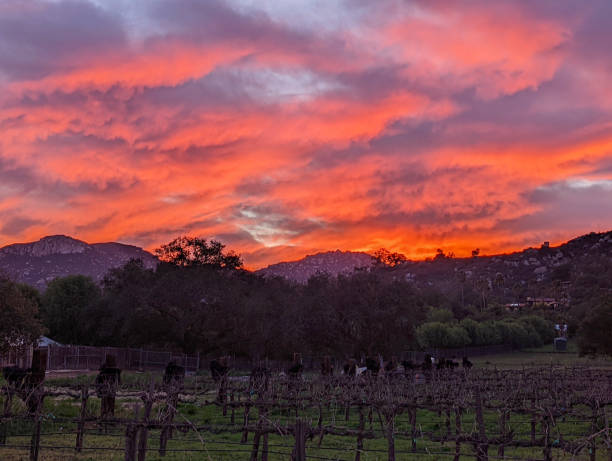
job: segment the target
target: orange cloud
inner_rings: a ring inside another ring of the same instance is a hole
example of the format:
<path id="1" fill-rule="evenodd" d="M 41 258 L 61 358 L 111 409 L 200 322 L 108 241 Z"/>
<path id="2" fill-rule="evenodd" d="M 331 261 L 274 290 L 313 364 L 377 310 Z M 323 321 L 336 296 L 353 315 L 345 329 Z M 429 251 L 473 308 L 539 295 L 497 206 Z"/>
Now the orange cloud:
<path id="1" fill-rule="evenodd" d="M 33 2 L 27 9 L 13 1 L 0 23 L 0 220 L 9 224 L 0 235 L 0 244 L 39 238 L 44 234 L 63 233 L 91 241 L 118 240 L 153 248 L 184 232 L 219 238 L 244 255 L 249 268 L 328 249 L 371 250 L 384 246 L 418 258 L 432 255 L 437 247 L 464 255 L 477 246 L 486 252 L 507 251 L 544 240 L 559 241 L 577 234 L 611 226 L 612 179 L 609 89 L 600 78 L 610 66 L 609 53 L 589 47 L 590 60 L 583 58 L 589 33 L 611 34 L 598 20 L 606 8 L 602 3 L 573 16 L 561 9 L 508 2 L 474 2 L 460 10 L 441 2 L 417 2 L 411 9 L 391 0 L 382 1 L 377 9 L 355 10 L 343 25 L 321 31 L 295 27 L 288 18 L 235 10 L 233 3 L 216 0 L 205 4 L 185 3 L 186 10 L 160 9 L 171 16 L 167 21 L 156 11 L 143 10 L 153 25 L 137 34 L 129 30 L 127 19 L 91 4 Z M 108 35 L 88 34 L 102 23 Z M 77 18 L 90 27 L 75 27 Z M 73 53 L 63 42 L 75 44 Z"/>

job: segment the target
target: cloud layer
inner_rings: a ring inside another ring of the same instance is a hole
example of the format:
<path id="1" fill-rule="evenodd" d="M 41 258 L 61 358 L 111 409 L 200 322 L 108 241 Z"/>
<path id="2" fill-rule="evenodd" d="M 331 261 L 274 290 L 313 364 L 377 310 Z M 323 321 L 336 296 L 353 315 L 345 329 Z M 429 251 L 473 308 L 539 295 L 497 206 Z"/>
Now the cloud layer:
<path id="1" fill-rule="evenodd" d="M 514 249 L 548 240 L 557 242 L 587 231 L 612 229 L 612 58 L 606 44 L 612 42 L 612 3 L 603 0 L 580 4 L 570 0 L 530 2 L 473 0 L 458 8 L 453 1 L 353 0 L 317 1 L 184 0 L 7 0 L 0 7 L 0 244 L 36 239 L 51 233 L 66 233 L 89 241 L 116 240 L 152 248 L 184 232 L 220 239 L 242 254 L 250 268 L 327 249 L 369 250 L 384 246 L 414 257 L 431 256 L 439 246 L 463 256 L 476 246 L 489 253 Z"/>

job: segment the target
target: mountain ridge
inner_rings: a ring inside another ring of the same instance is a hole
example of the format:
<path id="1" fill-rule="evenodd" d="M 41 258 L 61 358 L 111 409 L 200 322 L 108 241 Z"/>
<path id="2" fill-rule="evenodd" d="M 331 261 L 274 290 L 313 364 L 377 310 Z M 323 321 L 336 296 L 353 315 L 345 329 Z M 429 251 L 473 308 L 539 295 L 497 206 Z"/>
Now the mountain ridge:
<path id="1" fill-rule="evenodd" d="M 598 255 L 612 257 L 612 231 L 597 233 L 593 232 L 576 237 L 556 246 L 551 246 L 545 241 L 540 248 L 529 247 L 509 253 L 463 257 L 455 257 L 442 254 L 425 260 L 408 260 L 394 267 L 385 268 L 399 278 L 412 281 L 420 279 L 422 281 L 453 276 L 458 272 L 464 272 L 467 278 L 485 278 L 489 283 L 500 273 L 509 275 L 507 279 L 514 279 L 519 283 L 532 281 L 541 282 L 549 278 L 555 269 L 579 260 Z M 304 284 L 309 278 L 317 273 L 326 273 L 333 276 L 349 273 L 360 267 L 370 267 L 376 264 L 376 259 L 367 253 L 338 250 L 334 252 L 325 252 L 307 256 L 296 261 L 277 263 L 261 269 L 255 272 L 265 276 L 280 276 Z M 354 264 L 353 255 L 364 255 L 362 260 L 364 264 Z M 370 258 L 369 265 L 366 258 Z"/>
<path id="2" fill-rule="evenodd" d="M 266 277 L 279 276 L 298 283 L 305 283 L 315 274 L 327 274 L 332 276 L 347 275 L 358 269 L 381 268 L 394 278 L 425 284 L 442 284 L 455 283 L 458 277 L 468 280 L 479 281 L 492 287 L 500 277 L 505 280 L 505 284 L 530 285 L 562 280 L 564 272 L 574 270 L 600 257 L 612 259 L 612 231 L 598 233 L 593 232 L 579 236 L 557 246 L 549 246 L 546 242 L 539 248 L 530 247 L 510 253 L 457 258 L 442 254 L 426 260 L 408 260 L 391 268 L 377 263 L 376 258 L 368 253 L 337 250 L 317 253 L 294 261 L 285 261 L 273 264 L 253 272 Z M 17 281 L 44 288 L 49 281 L 56 277 L 79 274 L 90 276 L 99 283 L 110 269 L 121 266 L 134 257 L 142 259 L 146 267 L 154 269 L 159 261 L 154 255 L 139 247 L 115 242 L 89 243 L 64 235 L 51 235 L 34 242 L 13 244 L 0 248 L 0 271 Z"/>
<path id="3" fill-rule="evenodd" d="M 0 271 L 16 281 L 34 286 L 40 289 L 44 289 L 48 282 L 55 278 L 70 275 L 87 275 L 99 282 L 110 269 L 121 266 L 131 259 L 142 259 L 146 267 L 155 268 L 158 261 L 156 257 L 139 247 L 113 242 L 89 243 L 64 235 L 46 236 L 35 242 L 11 244 L 0 248 Z"/>
<path id="4" fill-rule="evenodd" d="M 319 273 L 324 273 L 335 276 L 342 274 L 347 274 L 359 268 L 367 268 L 372 266 L 377 261 L 374 257 L 364 252 L 358 252 L 335 250 L 308 255 L 298 260 L 275 263 L 259 270 L 255 271 L 255 273 L 266 276 L 281 276 L 300 283 L 305 283 L 310 277 Z"/>

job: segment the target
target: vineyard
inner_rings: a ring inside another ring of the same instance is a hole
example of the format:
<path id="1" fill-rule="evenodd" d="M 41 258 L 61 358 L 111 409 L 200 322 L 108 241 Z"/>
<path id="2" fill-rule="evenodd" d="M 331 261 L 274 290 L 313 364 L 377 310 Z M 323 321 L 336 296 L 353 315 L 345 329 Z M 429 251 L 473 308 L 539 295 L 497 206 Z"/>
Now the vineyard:
<path id="1" fill-rule="evenodd" d="M 9 386 L 4 386 L 0 436 L 0 460 L 106 459 L 136 461 L 165 459 L 220 460 L 398 460 L 409 459 L 495 460 L 612 459 L 610 423 L 612 396 L 612 370 L 549 367 L 518 370 L 436 370 L 373 376 L 331 376 L 272 375 L 260 370 L 244 376 L 224 376 L 217 379 L 195 376 L 179 381 L 146 376 L 129 380 L 113 390 L 112 408 L 104 408 L 108 395 L 92 380 L 46 382 L 28 390 L 28 396 Z"/>

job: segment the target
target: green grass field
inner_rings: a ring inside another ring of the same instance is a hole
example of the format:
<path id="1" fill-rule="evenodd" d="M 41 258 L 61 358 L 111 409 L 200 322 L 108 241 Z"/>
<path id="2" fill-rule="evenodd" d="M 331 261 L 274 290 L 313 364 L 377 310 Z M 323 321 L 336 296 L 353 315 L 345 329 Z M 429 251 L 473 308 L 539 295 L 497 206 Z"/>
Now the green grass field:
<path id="1" fill-rule="evenodd" d="M 585 366 L 595 368 L 612 368 L 612 358 L 608 357 L 596 357 L 580 356 L 574 343 L 569 341 L 567 352 L 555 352 L 552 345 L 548 345 L 535 349 L 530 349 L 504 354 L 499 354 L 476 357 L 470 359 L 476 367 L 496 367 L 502 369 L 519 369 L 523 367 L 562 366 Z"/>

